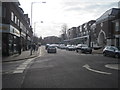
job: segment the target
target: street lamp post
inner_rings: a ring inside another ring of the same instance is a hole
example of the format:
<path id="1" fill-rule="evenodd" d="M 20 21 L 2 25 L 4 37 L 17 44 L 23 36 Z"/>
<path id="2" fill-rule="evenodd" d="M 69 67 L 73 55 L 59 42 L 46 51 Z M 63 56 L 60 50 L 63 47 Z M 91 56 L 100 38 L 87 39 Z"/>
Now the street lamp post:
<path id="1" fill-rule="evenodd" d="M 32 26 L 32 19 L 33 17 L 32 18 L 33 8 L 33 4 L 38 3 L 47 3 L 45 2 L 31 2 L 31 28 Z M 33 44 L 33 39 L 35 35 L 35 27 L 34 25 L 34 30 L 32 38 L 32 43 L 30 43 Z M 30 56 L 31 54 L 32 56 L 32 49 L 33 51 L 32 45 L 31 46 Z M 35 26 L 35 23 L 34 24 Z"/>
<path id="2" fill-rule="evenodd" d="M 47 3 L 45 2 L 31 2 L 31 27 L 32 25 L 32 18 L 33 8 L 33 4 L 38 3 Z"/>

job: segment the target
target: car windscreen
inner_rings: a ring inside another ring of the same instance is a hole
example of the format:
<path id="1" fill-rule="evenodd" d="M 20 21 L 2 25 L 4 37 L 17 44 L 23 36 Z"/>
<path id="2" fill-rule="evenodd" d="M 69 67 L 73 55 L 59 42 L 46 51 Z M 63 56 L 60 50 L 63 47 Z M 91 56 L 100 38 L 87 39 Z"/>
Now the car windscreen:
<path id="1" fill-rule="evenodd" d="M 49 48 L 55 48 L 55 46 L 49 46 Z"/>

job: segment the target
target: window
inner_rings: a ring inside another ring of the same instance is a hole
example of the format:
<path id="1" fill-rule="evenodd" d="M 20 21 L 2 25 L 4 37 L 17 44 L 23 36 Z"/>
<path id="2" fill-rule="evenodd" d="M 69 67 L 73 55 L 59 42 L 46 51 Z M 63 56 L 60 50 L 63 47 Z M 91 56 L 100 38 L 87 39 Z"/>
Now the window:
<path id="1" fill-rule="evenodd" d="M 101 24 L 101 27 L 103 27 L 103 21 Z"/>
<path id="2" fill-rule="evenodd" d="M 120 28 L 118 20 L 115 24 L 115 29 L 116 31 L 120 31 Z"/>
<path id="3" fill-rule="evenodd" d="M 19 27 L 19 20 L 18 18 L 17 24 Z"/>
<path id="4" fill-rule="evenodd" d="M 88 34 L 88 31 L 86 31 L 86 34 Z"/>
<path id="5" fill-rule="evenodd" d="M 23 29 L 23 25 L 21 21 L 20 24 L 20 28 Z"/>
<path id="6" fill-rule="evenodd" d="M 11 20 L 14 21 L 14 14 L 15 13 L 11 12 Z"/>
<path id="7" fill-rule="evenodd" d="M 15 15 L 15 22 L 17 25 L 17 17 Z"/>
<path id="8" fill-rule="evenodd" d="M 82 32 L 82 25 L 80 28 L 80 32 Z"/>

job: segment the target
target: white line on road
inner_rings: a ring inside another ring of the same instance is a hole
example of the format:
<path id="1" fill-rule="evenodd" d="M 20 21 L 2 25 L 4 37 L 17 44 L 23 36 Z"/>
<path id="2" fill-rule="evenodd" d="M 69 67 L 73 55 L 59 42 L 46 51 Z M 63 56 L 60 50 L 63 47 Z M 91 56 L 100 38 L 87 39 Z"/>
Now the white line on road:
<path id="1" fill-rule="evenodd" d="M 92 69 L 90 67 L 88 64 L 85 64 L 83 67 L 90 71 L 91 71 L 102 74 L 106 74 L 109 75 L 113 73 L 104 72 Z"/>
<path id="2" fill-rule="evenodd" d="M 104 66 L 111 69 L 120 70 L 119 64 L 108 64 Z"/>
<path id="3" fill-rule="evenodd" d="M 36 58 L 32 58 L 30 59 L 29 59 L 17 67 L 13 72 L 14 73 L 23 73 L 24 71 L 27 67 L 30 62 Z"/>
<path id="4" fill-rule="evenodd" d="M 36 56 L 38 57 L 28 59 L 21 64 L 17 67 L 16 68 L 15 70 L 11 71 L 6 71 L 2 73 L 1 71 L 0 74 L 9 74 L 7 73 L 11 74 L 9 73 L 14 74 L 19 73 L 23 73 L 24 71 L 28 66 L 28 63 L 29 65 L 32 61 L 41 56 L 41 50 L 39 50 L 40 52 L 39 56 Z M 15 62 L 11 62 L 9 63 L 13 63 Z M 19 61 L 18 60 L 18 62 L 19 62 Z"/>

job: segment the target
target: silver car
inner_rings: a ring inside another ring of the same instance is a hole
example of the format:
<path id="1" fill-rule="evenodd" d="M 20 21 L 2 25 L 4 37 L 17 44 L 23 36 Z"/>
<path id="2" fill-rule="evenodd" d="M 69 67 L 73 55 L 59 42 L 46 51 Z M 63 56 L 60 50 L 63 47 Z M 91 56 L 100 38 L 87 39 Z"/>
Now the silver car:
<path id="1" fill-rule="evenodd" d="M 49 53 L 56 53 L 57 51 L 56 47 L 54 46 L 48 46 L 47 51 Z"/>

